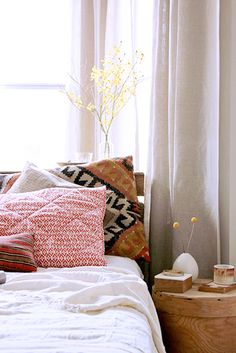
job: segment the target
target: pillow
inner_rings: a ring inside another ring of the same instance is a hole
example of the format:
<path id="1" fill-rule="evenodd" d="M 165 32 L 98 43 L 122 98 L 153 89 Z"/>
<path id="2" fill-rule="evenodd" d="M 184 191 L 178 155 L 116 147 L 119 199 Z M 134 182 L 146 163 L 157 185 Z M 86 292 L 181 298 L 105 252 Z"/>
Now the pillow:
<path id="1" fill-rule="evenodd" d="M 0 174 L 0 194 L 2 193 L 6 193 L 12 186 L 16 181 L 20 175 L 20 173 L 10 173 L 8 174 Z"/>
<path id="2" fill-rule="evenodd" d="M 85 165 L 69 166 L 59 168 L 51 172 L 55 173 L 60 177 L 70 180 L 76 184 L 92 188 L 105 185 L 107 189 L 111 191 L 110 195 L 107 197 L 106 208 L 106 216 L 104 220 L 105 248 L 107 255 L 116 255 L 126 257 L 137 260 L 142 259 L 150 261 L 148 246 L 145 239 L 143 224 L 140 219 L 141 215 L 139 206 L 133 169 L 133 161 L 131 156 L 123 158 L 116 158 L 97 161 Z"/>
<path id="3" fill-rule="evenodd" d="M 23 233 L 19 234 L 5 236 L 0 236 L 0 270 L 8 271 L 21 272 L 33 272 L 37 270 L 37 266 L 34 259 L 33 250 L 34 238 L 32 234 Z"/>
<path id="4" fill-rule="evenodd" d="M 71 187 L 75 188 L 77 186 L 73 183 L 65 180 L 53 174 L 46 170 L 37 167 L 33 163 L 27 162 L 22 171 L 20 175 L 11 187 L 7 192 L 14 193 L 21 193 L 30 191 L 34 191 L 46 188 L 55 187 Z"/>
<path id="5" fill-rule="evenodd" d="M 106 261 L 104 255 L 104 243 L 103 220 L 105 211 L 106 199 L 106 190 L 104 186 L 101 188 L 49 188 L 32 192 L 20 193 L 8 193 L 0 195 L 0 236 L 15 234 L 22 232 L 33 233 L 35 238 L 34 247 L 34 257 L 38 266 L 45 267 L 65 267 L 105 265 Z"/>
<path id="6" fill-rule="evenodd" d="M 15 177 L 10 187 L 4 189 L 4 193 L 8 192 L 11 193 L 29 192 L 51 187 L 81 187 L 81 186 L 72 182 L 66 180 L 54 174 L 53 174 L 46 170 L 38 168 L 34 163 L 27 162 L 22 172 Z M 107 220 L 109 219 L 109 210 L 107 210 L 105 215 L 103 224 L 107 224 Z M 107 189 L 106 194 L 107 199 L 111 195 L 112 191 L 108 190 Z"/>

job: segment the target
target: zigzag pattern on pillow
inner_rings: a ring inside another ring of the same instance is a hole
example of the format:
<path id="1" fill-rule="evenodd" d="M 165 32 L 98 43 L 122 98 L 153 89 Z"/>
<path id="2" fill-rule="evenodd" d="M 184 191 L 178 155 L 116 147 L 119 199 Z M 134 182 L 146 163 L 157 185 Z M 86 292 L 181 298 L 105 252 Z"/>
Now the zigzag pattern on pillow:
<path id="1" fill-rule="evenodd" d="M 52 169 L 50 172 L 66 180 L 85 187 L 94 187 L 105 186 L 111 193 L 107 193 L 106 212 L 103 225 L 104 225 L 105 244 L 106 254 L 116 255 L 128 257 L 135 259 L 143 259 L 150 262 L 149 250 L 145 238 L 143 223 L 141 221 L 142 215 L 142 211 L 139 206 L 133 169 L 133 163 L 132 156 L 121 158 L 116 158 L 92 162 L 86 165 L 70 166 Z M 8 191 L 20 174 L 5 175 L 0 178 L 0 193 Z"/>
<path id="2" fill-rule="evenodd" d="M 136 259 L 142 258 L 147 261 L 150 261 L 148 246 L 145 239 L 143 224 L 140 220 L 140 209 L 138 205 L 138 201 L 135 180 L 133 170 L 132 156 L 122 158 L 116 158 L 93 162 L 85 165 L 69 166 L 57 169 L 51 172 L 56 172 L 58 176 L 79 185 L 86 187 L 94 187 L 105 186 L 112 193 L 107 197 L 106 206 L 106 216 L 104 220 L 104 224 L 105 244 L 106 254 L 110 254 L 124 256 Z"/>

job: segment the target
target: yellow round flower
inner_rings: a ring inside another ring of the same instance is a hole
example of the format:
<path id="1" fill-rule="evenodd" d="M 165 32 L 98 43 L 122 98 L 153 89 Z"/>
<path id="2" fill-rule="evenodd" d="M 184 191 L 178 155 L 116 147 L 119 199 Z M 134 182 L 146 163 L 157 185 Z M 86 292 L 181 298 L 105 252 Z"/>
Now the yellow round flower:
<path id="1" fill-rule="evenodd" d="M 199 220 L 195 217 L 192 217 L 191 220 L 192 223 L 195 223 Z"/>
<path id="2" fill-rule="evenodd" d="M 173 224 L 173 228 L 176 229 L 178 229 L 180 226 L 179 222 L 174 222 Z"/>

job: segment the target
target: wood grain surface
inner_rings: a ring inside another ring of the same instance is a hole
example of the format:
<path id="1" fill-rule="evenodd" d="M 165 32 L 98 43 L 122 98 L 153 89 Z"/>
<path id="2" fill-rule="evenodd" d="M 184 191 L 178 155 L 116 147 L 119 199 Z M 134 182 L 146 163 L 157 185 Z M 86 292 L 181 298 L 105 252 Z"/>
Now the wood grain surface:
<path id="1" fill-rule="evenodd" d="M 191 289 L 184 293 L 177 293 L 157 292 L 153 287 L 153 299 L 157 309 L 161 325 L 163 335 L 163 339 L 166 347 L 167 353 L 236 353 L 236 290 L 226 294 L 198 292 L 198 285 L 194 285 Z"/>

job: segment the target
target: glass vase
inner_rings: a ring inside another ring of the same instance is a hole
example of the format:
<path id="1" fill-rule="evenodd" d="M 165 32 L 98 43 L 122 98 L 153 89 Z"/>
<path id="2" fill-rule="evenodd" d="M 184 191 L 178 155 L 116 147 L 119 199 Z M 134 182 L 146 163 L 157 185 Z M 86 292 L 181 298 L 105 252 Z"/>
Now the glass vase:
<path id="1" fill-rule="evenodd" d="M 104 140 L 99 144 L 99 159 L 108 159 L 112 157 L 113 157 L 113 144 L 109 139 L 107 135 Z"/>

